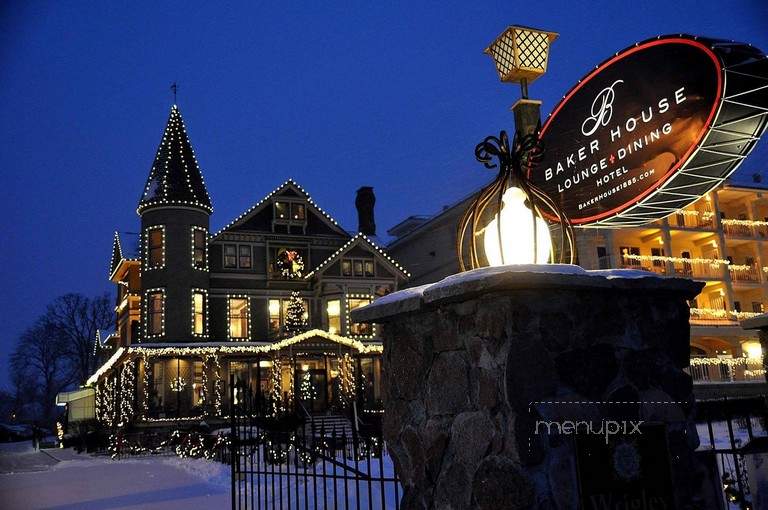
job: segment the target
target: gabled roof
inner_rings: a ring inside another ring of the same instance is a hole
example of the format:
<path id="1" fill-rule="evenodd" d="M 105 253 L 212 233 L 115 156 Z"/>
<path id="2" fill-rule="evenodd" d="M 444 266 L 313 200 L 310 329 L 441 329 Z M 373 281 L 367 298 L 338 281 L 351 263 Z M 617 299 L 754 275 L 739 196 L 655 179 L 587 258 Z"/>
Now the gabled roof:
<path id="1" fill-rule="evenodd" d="M 119 263 L 123 258 L 121 245 L 118 232 L 115 230 L 113 241 L 112 251 L 109 269 L 109 273 L 110 277 L 113 274 Z"/>
<path id="2" fill-rule="evenodd" d="M 93 354 L 96 355 L 99 350 L 107 346 L 110 338 L 116 333 L 114 332 L 104 333 L 97 328 L 95 336 Z"/>
<path id="3" fill-rule="evenodd" d="M 353 237 L 344 245 L 305 276 L 304 279 L 309 279 L 314 275 L 325 270 L 330 265 L 356 246 L 363 244 L 379 254 L 390 268 L 395 272 L 399 273 L 405 278 L 410 278 L 410 274 L 398 263 L 386 253 L 383 249 L 378 246 L 366 236 L 362 233 L 358 233 Z"/>
<path id="4" fill-rule="evenodd" d="M 112 280 L 117 270 L 123 262 L 139 261 L 139 255 L 130 245 L 124 248 L 121 242 L 119 232 L 115 231 L 113 239 L 112 253 L 110 261 L 108 279 Z M 136 235 L 132 234 L 128 233 L 128 235 Z"/>
<path id="5" fill-rule="evenodd" d="M 344 229 L 340 227 L 337 221 L 315 203 L 311 197 L 297 182 L 292 179 L 288 179 L 264 197 L 212 235 L 210 240 L 215 240 L 220 234 L 229 229 L 244 223 L 250 218 L 259 212 L 265 206 L 269 203 L 269 199 L 276 195 L 282 194 L 286 189 L 291 188 L 301 196 L 305 197 L 308 203 L 318 214 L 318 215 L 328 226 L 342 235 L 348 236 L 349 235 Z"/>
<path id="6" fill-rule="evenodd" d="M 187 134 L 180 112 L 177 105 L 173 105 L 159 146 L 142 195 L 138 205 L 137 213 L 141 214 L 144 209 L 154 206 L 180 205 L 200 208 L 210 213 L 212 209 L 211 201 L 204 183 L 203 177 Z"/>

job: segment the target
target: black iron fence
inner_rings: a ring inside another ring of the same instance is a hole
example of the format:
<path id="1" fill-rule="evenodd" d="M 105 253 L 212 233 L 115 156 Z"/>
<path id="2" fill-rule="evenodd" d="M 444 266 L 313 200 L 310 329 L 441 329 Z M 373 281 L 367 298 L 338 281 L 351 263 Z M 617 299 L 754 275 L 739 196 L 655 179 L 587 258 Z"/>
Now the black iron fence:
<path id="1" fill-rule="evenodd" d="M 749 470 L 746 462 L 749 456 L 768 453 L 768 396 L 759 396 L 750 398 L 718 399 L 697 402 L 695 413 L 700 443 L 699 451 L 703 454 L 715 454 L 722 490 L 722 502 L 725 508 L 736 508 L 745 509 L 752 508 L 755 486 L 750 484 Z"/>
<path id="2" fill-rule="evenodd" d="M 233 381 L 230 385 L 230 398 L 235 404 L 231 415 L 230 454 L 232 477 L 232 508 L 237 510 L 290 509 L 398 509 L 402 491 L 385 445 L 380 435 L 375 433 L 361 434 L 353 427 L 327 427 L 314 421 L 274 416 L 270 418 L 259 412 L 261 408 L 243 391 L 235 398 L 237 386 Z"/>

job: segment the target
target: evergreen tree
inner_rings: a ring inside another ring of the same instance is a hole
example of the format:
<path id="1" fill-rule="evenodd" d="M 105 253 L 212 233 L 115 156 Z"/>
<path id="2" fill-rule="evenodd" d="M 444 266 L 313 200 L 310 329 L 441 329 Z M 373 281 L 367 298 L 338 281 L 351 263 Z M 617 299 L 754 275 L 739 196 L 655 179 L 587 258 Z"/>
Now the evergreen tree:
<path id="1" fill-rule="evenodd" d="M 300 395 L 302 400 L 310 402 L 317 398 L 317 394 L 314 386 L 311 381 L 310 372 L 304 372 L 302 376 L 302 380 L 300 386 Z"/>
<path id="2" fill-rule="evenodd" d="M 298 292 L 294 291 L 291 296 L 287 309 L 285 321 L 285 329 L 288 334 L 292 336 L 302 333 L 307 329 L 307 325 L 305 317 L 306 313 L 304 306 L 303 301 L 299 296 Z"/>

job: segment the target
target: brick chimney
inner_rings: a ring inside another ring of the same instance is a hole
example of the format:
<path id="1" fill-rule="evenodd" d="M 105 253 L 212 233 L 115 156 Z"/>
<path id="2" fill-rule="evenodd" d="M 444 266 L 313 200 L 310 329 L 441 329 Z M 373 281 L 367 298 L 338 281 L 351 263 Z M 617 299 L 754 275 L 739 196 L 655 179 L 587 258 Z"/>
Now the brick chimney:
<path id="1" fill-rule="evenodd" d="M 358 214 L 358 232 L 362 233 L 367 236 L 376 236 L 376 229 L 374 217 L 375 195 L 372 187 L 364 186 L 357 190 L 355 204 Z"/>

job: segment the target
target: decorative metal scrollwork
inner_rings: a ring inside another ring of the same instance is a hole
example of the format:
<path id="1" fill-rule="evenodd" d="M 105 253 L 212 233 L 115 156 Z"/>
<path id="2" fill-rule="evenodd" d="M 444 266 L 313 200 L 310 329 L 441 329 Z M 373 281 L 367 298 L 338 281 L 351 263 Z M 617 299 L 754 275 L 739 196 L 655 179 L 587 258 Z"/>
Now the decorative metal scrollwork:
<path id="1" fill-rule="evenodd" d="M 558 204 L 528 180 L 528 174 L 542 159 L 544 152 L 539 136 L 540 124 L 534 132 L 526 135 L 516 132 L 510 145 L 506 131 L 501 131 L 499 136 L 488 136 L 475 147 L 475 158 L 488 169 L 499 168 L 498 175 L 493 181 L 479 192 L 460 220 L 457 232 L 457 251 L 461 271 L 489 265 L 486 255 L 478 248 L 478 237 L 482 236 L 490 218 L 498 217 L 504 205 L 502 201 L 505 192 L 512 187 L 519 188 L 525 195 L 525 206 L 530 209 L 533 222 L 533 232 L 534 254 L 537 253 L 537 216 L 552 224 L 559 224 L 560 241 L 558 246 L 552 244 L 549 261 L 561 263 L 575 263 L 575 245 L 572 225 Z M 496 221 L 498 240 L 502 239 L 501 221 Z M 502 262 L 506 263 L 502 247 L 500 246 Z"/>

